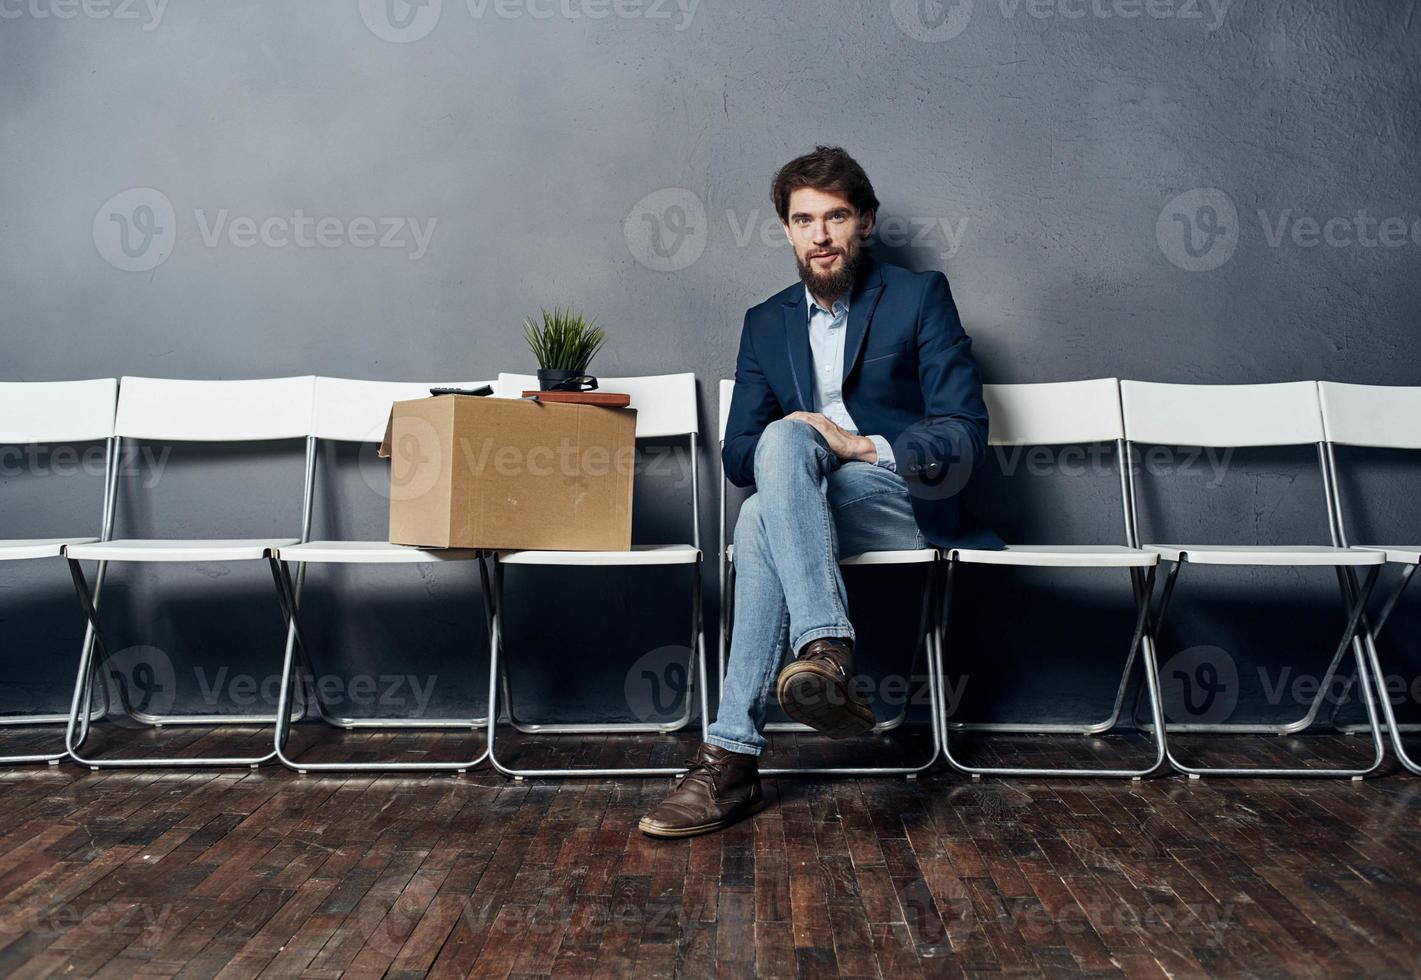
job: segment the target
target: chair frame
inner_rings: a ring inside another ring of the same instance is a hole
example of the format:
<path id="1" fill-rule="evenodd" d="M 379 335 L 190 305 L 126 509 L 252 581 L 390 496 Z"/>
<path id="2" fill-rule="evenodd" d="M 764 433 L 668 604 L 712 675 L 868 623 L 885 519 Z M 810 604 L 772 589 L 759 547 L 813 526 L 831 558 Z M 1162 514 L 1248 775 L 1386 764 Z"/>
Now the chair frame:
<path id="1" fill-rule="evenodd" d="M 1136 611 L 1133 632 L 1110 716 L 1102 722 L 1084 725 L 1059 723 L 1034 725 L 1018 723 L 950 723 L 943 704 L 944 758 L 957 770 L 972 776 L 1129 778 L 1135 780 L 1159 774 L 1168 768 L 1167 734 L 1164 730 L 1158 665 L 1152 647 L 1146 645 L 1158 558 L 1141 565 L 1067 566 L 1109 571 L 1124 567 L 1129 574 Z M 1139 689 L 1148 695 L 1155 727 L 1147 731 L 1155 745 L 1154 759 L 1143 767 L 1041 767 L 968 765 L 953 756 L 949 737 L 952 730 L 1023 734 L 1062 734 L 1101 735 L 1115 728 L 1119 723 L 1126 693 L 1131 681 L 1137 653 L 1144 664 L 1144 682 Z M 1145 555 L 1131 531 L 1130 490 L 1126 473 L 1129 463 L 1120 411 L 1118 380 L 1097 379 L 1110 382 L 1114 388 L 1112 438 L 1083 440 L 1088 443 L 1113 442 L 1125 536 L 1125 547 Z M 959 558 L 959 549 L 946 549 L 947 583 L 942 617 L 947 623 L 953 584 L 960 565 L 979 564 Z M 1082 442 L 1063 432 L 1052 436 L 1051 445 L 1070 445 Z M 1036 385 L 994 386 L 1004 391 Z M 1043 443 L 1012 441 L 1012 445 L 1047 445 Z M 1024 562 L 1020 567 L 1044 567 Z M 946 676 L 945 666 L 939 666 L 939 674 Z"/>
<path id="2" fill-rule="evenodd" d="M 1168 733 L 1209 734 L 1264 734 L 1287 735 L 1300 733 L 1314 724 L 1327 695 L 1330 683 L 1356 634 L 1382 562 L 1365 563 L 1370 570 L 1356 592 L 1350 586 L 1349 563 L 1322 564 L 1316 567 L 1332 567 L 1338 580 L 1345 622 L 1343 633 L 1311 705 L 1301 718 L 1285 724 L 1231 723 L 1164 723 Z M 1361 767 L 1334 766 L 1305 768 L 1291 767 L 1226 767 L 1193 765 L 1180 760 L 1171 746 L 1167 751 L 1170 766 L 1194 780 L 1204 776 L 1362 779 L 1376 772 L 1384 760 L 1385 751 L 1365 660 L 1359 650 L 1355 655 L 1375 750 L 1371 764 Z M 1186 547 L 1176 562 L 1161 554 L 1161 562 L 1169 562 L 1163 593 L 1143 641 L 1152 656 L 1166 612 L 1185 564 L 1190 564 Z M 1329 481 L 1316 382 L 1309 382 L 1313 387 L 1312 408 L 1316 413 L 1318 439 L 1314 442 L 1325 489 L 1325 503 L 1331 521 L 1332 505 L 1327 486 Z M 1128 468 L 1130 524 L 1132 537 L 1139 542 L 1137 492 L 1134 466 Z M 1251 441 L 1237 444 L 1257 448 L 1305 445 L 1306 441 L 1274 442 Z M 1132 455 L 1136 440 L 1131 437 L 1130 411 L 1125 410 L 1126 446 Z M 1277 567 L 1312 567 L 1281 562 Z M 1122 384 L 1122 408 L 1125 388 Z"/>
<path id="3" fill-rule="evenodd" d="M 450 772 L 462 774 L 486 761 L 489 748 L 470 760 L 446 762 L 394 762 L 343 760 L 331 762 L 302 761 L 286 754 L 292 718 L 302 716 L 293 704 L 299 661 L 306 660 L 309 668 L 309 653 L 299 619 L 300 593 L 308 562 L 283 556 L 280 548 L 268 552 L 268 560 L 287 624 L 287 631 L 274 736 L 274 755 L 281 764 L 301 774 L 312 772 Z M 307 701 L 315 704 L 321 720 L 332 727 L 347 730 L 476 730 L 488 726 L 487 716 L 466 718 L 358 718 L 327 715 L 318 690 Z M 321 441 L 357 441 L 311 432 L 307 442 L 307 476 L 303 510 L 301 542 L 309 542 L 313 523 L 316 466 Z M 487 572 L 481 551 L 461 560 L 478 561 L 483 590 L 486 619 L 491 629 L 492 611 Z M 343 381 L 344 379 L 316 378 L 315 398 L 320 404 L 322 381 Z M 354 561 L 321 563 L 345 566 L 370 563 Z M 476 387 L 485 382 L 461 383 L 453 387 Z M 293 576 L 290 565 L 297 565 Z"/>
<path id="4" fill-rule="evenodd" d="M 248 767 L 254 769 L 276 758 L 275 751 L 258 756 L 93 758 L 81 755 L 80 750 L 89 733 L 89 723 L 80 706 L 90 698 L 94 674 L 102 669 L 109 656 L 103 637 L 97 601 L 107 570 L 108 560 L 99 560 L 94 587 L 90 587 L 82 568 L 82 560 L 69 555 L 67 549 L 65 554 L 77 594 L 88 623 L 66 729 L 66 749 L 69 757 L 92 770 L 128 768 Z M 277 725 L 277 715 L 204 714 L 163 715 L 125 711 L 137 722 L 156 728 L 170 726 Z M 111 445 L 114 462 L 108 472 L 106 528 L 111 532 L 118 494 L 118 459 L 124 437 L 117 432 L 117 422 Z M 308 434 L 274 440 L 261 438 L 199 439 L 171 439 L 206 445 L 308 438 L 304 498 L 309 497 L 314 465 Z M 302 380 L 307 376 L 297 376 L 293 379 L 258 379 L 267 381 Z M 122 379 L 118 398 L 122 404 Z M 219 385 L 225 382 L 193 382 Z M 148 564 L 135 559 L 132 564 Z M 311 375 L 312 394 L 315 380 Z"/>
<path id="5" fill-rule="evenodd" d="M 104 447 L 104 467 L 99 542 L 107 541 L 111 532 L 113 511 L 110 505 L 110 472 L 117 469 L 112 417 L 116 408 L 116 400 L 110 407 L 108 433 L 102 440 Z M 41 725 L 68 725 L 70 718 L 68 713 L 17 715 L 0 718 L 0 727 L 25 727 Z M 35 753 L 8 755 L 0 755 L 0 765 L 13 765 L 37 763 L 56 765 L 71 755 L 66 747 L 63 751 L 52 753 Z M 104 695 L 105 706 L 93 708 L 92 689 L 85 692 L 90 709 L 84 712 L 81 719 L 81 730 L 86 734 L 90 723 L 103 717 L 107 709 L 106 691 L 101 686 L 98 692 Z M 94 588 L 94 602 L 98 601 L 102 587 L 102 573 Z M 86 622 L 85 646 L 91 642 Z M 37 440 L 26 440 L 25 445 L 37 445 Z M 61 382 L 58 384 L 81 384 L 85 382 Z M 114 381 L 114 395 L 117 395 L 117 382 Z M 114 379 L 95 379 L 106 381 Z"/>
<path id="6" fill-rule="evenodd" d="M 926 565 L 918 639 L 909 677 L 915 673 L 919 663 L 926 661 L 933 752 L 925 762 L 914 766 L 772 767 L 758 770 L 765 776 L 903 776 L 912 779 L 933 766 L 943 751 L 946 737 L 940 725 L 940 651 L 943 623 L 938 613 L 943 585 L 941 553 L 934 547 L 906 553 L 901 561 L 877 561 L 891 552 L 872 552 L 859 556 L 847 556 L 840 560 L 841 566 L 874 564 L 893 565 Z M 722 685 L 726 674 L 733 624 L 735 571 L 728 527 L 728 505 L 731 486 L 722 469 L 720 485 L 718 571 L 721 601 L 718 635 L 718 680 Z M 724 444 L 725 427 L 734 383 L 730 378 L 719 381 L 720 446 Z M 893 718 L 876 723 L 868 734 L 884 734 L 900 727 L 906 719 L 909 706 L 907 702 Z M 764 726 L 767 733 L 815 733 L 813 727 L 796 722 L 769 722 Z"/>
<path id="7" fill-rule="evenodd" d="M 1376 641 L 1389 617 L 1407 589 L 1418 567 L 1416 563 L 1394 561 L 1388 556 L 1388 563 L 1401 565 L 1402 569 L 1397 581 L 1385 598 L 1374 620 L 1364 611 L 1353 642 L 1354 656 L 1364 657 L 1372 672 L 1386 730 L 1398 761 L 1411 773 L 1421 775 L 1421 763 L 1407 749 L 1401 735 L 1421 730 L 1421 723 L 1399 724 L 1387 692 L 1386 681 Z M 1328 496 L 1329 527 L 1334 545 L 1365 550 L 1380 550 L 1366 545 L 1350 545 L 1345 521 L 1335 449 L 1337 445 L 1363 445 L 1380 448 L 1402 448 L 1415 451 L 1415 447 L 1337 439 L 1332 434 L 1332 417 L 1325 394 L 1327 382 L 1319 383 L 1319 399 L 1326 437 L 1323 452 L 1324 485 Z M 1361 588 L 1353 570 L 1348 569 L 1346 586 L 1354 597 Z M 1334 720 L 1338 708 L 1355 679 L 1355 675 L 1337 700 L 1332 713 Z M 1352 732 L 1356 726 L 1345 726 L 1341 730 Z"/>
<path id="8" fill-rule="evenodd" d="M 684 707 L 681 716 L 668 722 L 564 723 L 532 723 L 519 719 L 514 712 L 511 681 L 502 665 L 504 653 L 504 570 L 507 566 L 501 552 L 489 552 L 492 569 L 484 575 L 492 594 L 489 681 L 487 760 L 495 770 L 516 780 L 546 778 L 675 776 L 685 771 L 685 767 L 520 768 L 505 763 L 496 756 L 496 731 L 499 714 L 500 677 L 511 727 L 523 733 L 546 734 L 672 734 L 685 728 L 691 722 L 694 701 L 699 693 L 703 736 L 706 728 L 706 656 L 704 634 L 702 568 L 704 561 L 700 537 L 698 450 L 698 429 L 688 431 L 637 435 L 635 439 L 687 437 L 689 447 L 692 524 L 692 545 L 699 554 L 694 562 L 685 563 L 691 570 L 691 642 Z M 523 375 L 500 374 L 496 394 L 501 397 L 520 397 L 512 385 L 521 391 L 530 379 Z M 625 377 L 601 379 L 609 387 L 643 378 Z M 606 567 L 548 563 L 545 567 L 568 568 Z M 637 568 L 639 563 L 629 562 L 614 567 Z M 652 375 L 645 378 L 662 378 L 668 375 Z"/>

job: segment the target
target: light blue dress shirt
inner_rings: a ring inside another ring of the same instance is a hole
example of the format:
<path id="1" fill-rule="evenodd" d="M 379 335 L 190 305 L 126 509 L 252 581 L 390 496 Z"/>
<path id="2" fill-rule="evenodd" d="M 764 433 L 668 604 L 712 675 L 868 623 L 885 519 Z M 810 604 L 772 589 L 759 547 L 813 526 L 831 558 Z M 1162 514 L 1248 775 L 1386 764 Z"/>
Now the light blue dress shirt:
<path id="1" fill-rule="evenodd" d="M 843 401 L 842 386 L 845 340 L 849 311 L 848 296 L 833 301 L 831 311 L 820 307 L 806 286 L 806 298 L 809 311 L 808 330 L 814 370 L 813 393 L 815 410 L 849 432 L 860 434 Z M 883 436 L 867 435 L 876 447 L 877 464 L 891 470 L 896 469 L 892 448 Z"/>

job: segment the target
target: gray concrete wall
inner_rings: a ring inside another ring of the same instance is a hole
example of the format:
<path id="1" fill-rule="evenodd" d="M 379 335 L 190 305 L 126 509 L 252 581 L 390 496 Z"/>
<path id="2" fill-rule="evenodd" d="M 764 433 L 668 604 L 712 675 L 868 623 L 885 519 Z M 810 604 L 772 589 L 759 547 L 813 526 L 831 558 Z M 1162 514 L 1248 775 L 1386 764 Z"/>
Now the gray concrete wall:
<path id="1" fill-rule="evenodd" d="M 1414 349 L 1421 312 L 1418 35 L 1408 4 L 1199 0 L 977 0 L 828 4 L 637 0 L 454 0 L 79 6 L 56 0 L 0 4 L 0 379 L 33 380 L 125 375 L 230 378 L 306 373 L 397 379 L 478 377 L 531 368 L 518 323 L 541 305 L 570 302 L 601 319 L 613 339 L 594 367 L 605 375 L 695 370 L 708 429 L 715 416 L 715 380 L 731 373 L 742 309 L 793 281 L 792 257 L 775 226 L 766 191 L 774 167 L 817 142 L 842 143 L 866 165 L 883 202 L 883 252 L 891 261 L 948 272 L 987 381 L 1018 382 L 1097 377 L 1236 383 L 1312 378 L 1421 385 Z M 1129 597 L 1117 579 L 974 574 L 952 631 L 955 663 L 970 675 L 965 712 L 1089 718 L 1113 688 Z M 623 713 L 685 640 L 677 582 L 661 574 L 511 574 L 510 637 L 529 711 Z M 1216 572 L 1185 582 L 1163 653 L 1197 649 L 1168 672 L 1177 687 L 1234 670 L 1246 709 L 1280 717 L 1296 712 L 1289 683 L 1318 669 L 1336 622 L 1335 587 L 1326 574 Z M 173 665 L 172 703 L 241 705 L 232 675 L 269 676 L 280 630 L 265 568 L 172 566 L 115 573 L 107 603 L 114 647 L 155 646 Z M 310 622 L 331 671 L 438 675 L 437 703 L 474 698 L 484 651 L 471 571 L 398 569 L 312 575 Z M 1198 460 L 1162 456 L 1144 498 L 1146 535 L 1287 542 L 1326 540 L 1320 486 L 1309 450 Z M 298 525 L 300 446 L 267 445 L 223 457 L 178 450 L 157 473 L 125 480 L 120 535 L 288 533 Z M 1115 476 L 1052 456 L 1037 465 L 996 457 L 970 494 L 1011 539 L 1120 539 Z M 80 621 L 61 565 L 0 569 L 6 710 L 63 703 Z M 98 474 L 52 454 L 9 458 L 0 481 L 6 535 L 95 526 Z M 1421 471 L 1403 458 L 1370 453 L 1352 468 L 1358 527 L 1389 538 L 1421 535 L 1414 502 Z M 369 450 L 326 457 L 318 534 L 382 535 L 379 470 Z M 874 669 L 902 671 L 914 619 L 912 580 L 854 578 L 855 604 Z M 637 528 L 644 541 L 684 538 L 683 458 L 642 481 Z M 703 526 L 713 529 L 718 473 L 709 454 L 702 470 Z"/>

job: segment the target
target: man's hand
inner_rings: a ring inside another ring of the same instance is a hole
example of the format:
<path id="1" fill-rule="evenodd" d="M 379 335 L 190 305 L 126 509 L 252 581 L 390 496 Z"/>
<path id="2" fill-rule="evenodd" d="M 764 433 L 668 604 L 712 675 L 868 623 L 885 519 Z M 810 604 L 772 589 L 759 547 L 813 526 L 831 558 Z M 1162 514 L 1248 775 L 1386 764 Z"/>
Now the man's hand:
<path id="1" fill-rule="evenodd" d="M 812 426 L 822 435 L 831 451 L 841 459 L 877 463 L 877 450 L 872 440 L 867 437 L 850 433 L 821 413 L 794 412 L 784 417 L 804 422 Z"/>

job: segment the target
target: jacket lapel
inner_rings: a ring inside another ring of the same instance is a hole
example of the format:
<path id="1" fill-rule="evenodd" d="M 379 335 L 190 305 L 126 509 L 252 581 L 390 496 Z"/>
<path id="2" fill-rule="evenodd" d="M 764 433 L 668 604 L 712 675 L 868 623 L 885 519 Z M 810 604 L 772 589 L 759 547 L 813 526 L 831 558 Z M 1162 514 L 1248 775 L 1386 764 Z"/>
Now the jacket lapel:
<path id="1" fill-rule="evenodd" d="M 783 307 L 786 352 L 793 377 L 796 395 L 799 401 L 799 411 L 813 411 L 812 390 L 813 373 L 811 349 L 808 332 L 808 312 L 803 288 L 794 290 L 794 298 L 786 301 Z"/>
<path id="2" fill-rule="evenodd" d="M 842 380 L 846 382 L 857 362 L 863 346 L 868 327 L 883 290 L 882 273 L 873 257 L 865 255 L 863 268 L 856 288 L 852 295 L 845 344 Z"/>

